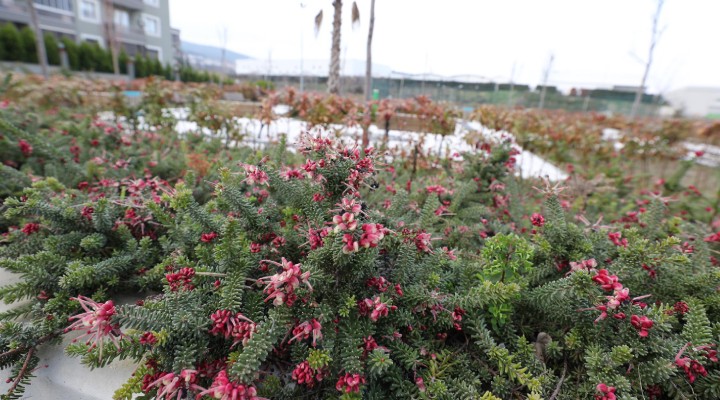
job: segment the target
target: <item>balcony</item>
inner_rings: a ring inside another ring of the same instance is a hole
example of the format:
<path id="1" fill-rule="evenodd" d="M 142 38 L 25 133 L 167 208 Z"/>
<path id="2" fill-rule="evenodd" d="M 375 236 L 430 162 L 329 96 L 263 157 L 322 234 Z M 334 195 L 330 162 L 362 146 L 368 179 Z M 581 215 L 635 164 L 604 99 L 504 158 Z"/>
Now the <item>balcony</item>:
<path id="1" fill-rule="evenodd" d="M 118 39 L 121 41 L 125 41 L 143 43 L 145 42 L 145 34 L 142 28 L 134 26 L 129 26 L 131 27 L 120 25 L 115 25 L 115 29 L 117 33 Z"/>
<path id="2" fill-rule="evenodd" d="M 113 0 L 113 3 L 117 6 L 118 6 L 132 10 L 142 10 L 143 8 L 143 0 Z"/>
<path id="3" fill-rule="evenodd" d="M 36 10 L 38 17 L 39 24 L 43 30 L 51 30 L 54 28 L 58 29 L 75 31 L 75 18 L 73 13 L 40 5 L 36 5 Z M 19 3 L 12 0 L 0 0 L 0 19 L 26 25 L 30 25 L 30 13 L 26 3 Z"/>

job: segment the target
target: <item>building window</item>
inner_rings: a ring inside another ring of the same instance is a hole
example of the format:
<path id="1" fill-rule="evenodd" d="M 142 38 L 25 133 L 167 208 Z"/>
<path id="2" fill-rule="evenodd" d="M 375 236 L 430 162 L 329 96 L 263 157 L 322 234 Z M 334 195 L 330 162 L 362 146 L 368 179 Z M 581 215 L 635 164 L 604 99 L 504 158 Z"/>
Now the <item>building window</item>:
<path id="1" fill-rule="evenodd" d="M 81 41 L 86 42 L 92 45 L 96 45 L 102 48 L 105 48 L 104 43 L 105 45 L 103 38 L 99 36 L 87 34 L 81 34 L 80 37 Z"/>
<path id="2" fill-rule="evenodd" d="M 151 36 L 160 37 L 161 35 L 161 26 L 160 19 L 157 17 L 145 14 L 143 14 L 143 20 L 144 30 L 146 34 Z"/>
<path id="3" fill-rule="evenodd" d="M 158 7 L 159 7 L 160 0 L 144 0 L 144 3 L 151 6 Z"/>
<path id="4" fill-rule="evenodd" d="M 40 7 L 37 8 L 43 8 L 48 9 L 52 11 L 60 11 L 71 12 L 73 11 L 72 4 L 72 0 L 34 0 L 35 4 Z"/>
<path id="5" fill-rule="evenodd" d="M 114 22 L 116 26 L 124 27 L 125 28 L 129 28 L 130 26 L 130 15 L 128 11 L 118 9 L 114 9 Z"/>
<path id="6" fill-rule="evenodd" d="M 100 23 L 100 12 L 98 0 L 80 0 L 79 5 L 79 14 L 81 19 L 85 21 Z"/>

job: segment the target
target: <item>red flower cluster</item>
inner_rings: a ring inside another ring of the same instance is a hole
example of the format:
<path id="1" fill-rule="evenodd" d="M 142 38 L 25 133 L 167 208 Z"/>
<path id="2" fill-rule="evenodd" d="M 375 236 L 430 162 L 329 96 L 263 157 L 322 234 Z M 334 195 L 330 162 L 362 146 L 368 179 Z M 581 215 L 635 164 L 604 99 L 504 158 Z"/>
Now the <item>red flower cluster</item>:
<path id="1" fill-rule="evenodd" d="M 363 232 L 360 239 L 359 244 L 361 247 L 368 248 L 372 248 L 377 247 L 379 241 L 383 239 L 385 234 L 387 230 L 382 224 L 374 223 L 367 224 L 363 224 L 362 228 Z"/>
<path id="2" fill-rule="evenodd" d="M 592 279 L 595 282 L 601 285 L 602 288 L 607 291 L 616 290 L 622 289 L 623 285 L 619 283 L 619 278 L 615 275 L 609 275 L 609 271 L 606 269 L 602 269 L 598 271 L 597 275 L 593 276 Z"/>
<path id="3" fill-rule="evenodd" d="M 375 322 L 381 317 L 387 316 L 390 310 L 394 310 L 398 307 L 394 306 L 388 307 L 387 304 L 382 302 L 379 296 L 375 296 L 372 300 L 367 298 L 358 302 L 359 313 L 364 316 L 369 316 L 371 321 Z"/>
<path id="4" fill-rule="evenodd" d="M 214 232 L 209 232 L 211 233 L 203 233 L 200 238 L 201 242 L 205 243 L 209 243 L 213 241 L 216 237 L 217 239 L 218 234 Z"/>
<path id="5" fill-rule="evenodd" d="M 699 375 L 704 377 L 708 374 L 703 365 L 696 360 L 692 359 L 688 357 L 680 357 L 691 343 L 687 343 L 684 347 L 680 349 L 675 358 L 675 365 L 680 368 L 684 370 L 690 383 L 693 383 L 697 377 Z"/>
<path id="6" fill-rule="evenodd" d="M 649 333 L 649 329 L 651 329 L 654 324 L 652 320 L 645 316 L 631 315 L 631 324 L 638 330 L 641 337 L 647 337 Z"/>
<path id="7" fill-rule="evenodd" d="M 456 307 L 452 313 L 453 324 L 455 329 L 458 330 L 462 330 L 460 323 L 462 320 L 463 315 L 465 315 L 466 311 L 460 307 Z"/>
<path id="8" fill-rule="evenodd" d="M 315 347 L 317 340 L 322 339 L 323 336 L 321 331 L 322 327 L 321 323 L 316 319 L 314 318 L 310 321 L 306 321 L 300 324 L 293 329 L 292 333 L 294 336 L 288 340 L 288 344 L 289 343 L 295 340 L 304 340 L 310 337 L 310 334 L 312 334 L 312 346 Z"/>
<path id="9" fill-rule="evenodd" d="M 673 311 L 681 315 L 686 313 L 690 311 L 689 306 L 686 302 L 682 301 L 680 301 L 675 303 L 673 307 Z"/>
<path id="10" fill-rule="evenodd" d="M 326 375 L 324 371 L 311 368 L 308 361 L 303 361 L 302 363 L 298 364 L 295 368 L 292 373 L 292 379 L 296 381 L 300 384 L 303 384 L 310 388 L 314 387 L 315 383 L 322 381 L 325 376 Z"/>
<path id="11" fill-rule="evenodd" d="M 584 310 L 597 310 L 601 312 L 600 316 L 594 322 L 596 323 L 607 318 L 609 310 L 616 310 L 623 304 L 630 301 L 629 289 L 623 287 L 616 275 L 610 275 L 606 269 L 602 269 L 591 279 L 602 286 L 601 287 L 607 291 L 613 290 L 613 296 L 606 296 L 607 302 L 590 309 Z M 631 315 L 631 324 L 638 330 L 640 337 L 647 337 L 650 329 L 655 325 L 647 316 Z M 613 319 L 624 320 L 626 317 L 625 313 L 620 312 L 613 315 Z M 633 303 L 639 305 L 643 308 L 643 304 L 637 300 L 648 296 L 641 296 L 636 298 L 632 299 Z"/>
<path id="12" fill-rule="evenodd" d="M 351 374 L 347 373 L 343 376 L 341 376 L 336 384 L 336 389 L 341 392 L 348 393 L 359 393 L 360 385 L 365 384 L 366 380 L 362 375 L 358 374 Z"/>
<path id="13" fill-rule="evenodd" d="M 151 332 L 147 331 L 149 332 L 144 332 L 141 336 L 139 340 L 140 343 L 144 345 L 153 345 L 157 343 L 157 339 L 155 335 Z"/>
<path id="14" fill-rule="evenodd" d="M 373 277 L 369 278 L 366 282 L 366 286 L 369 287 L 377 289 L 380 292 L 386 292 L 391 284 L 391 283 L 387 281 L 384 277 L 380 276 L 381 277 Z"/>
<path id="15" fill-rule="evenodd" d="M 170 286 L 171 291 L 176 292 L 181 288 L 185 290 L 193 290 L 195 287 L 192 282 L 192 278 L 193 278 L 195 274 L 195 270 L 193 268 L 185 267 L 174 273 L 166 274 L 165 276 Z"/>
<path id="16" fill-rule="evenodd" d="M 605 384 L 601 383 L 596 386 L 596 390 L 601 393 L 595 395 L 595 400 L 616 400 L 616 396 L 615 394 L 616 388 Z"/>
<path id="17" fill-rule="evenodd" d="M 241 341 L 245 345 L 255 332 L 256 328 L 256 324 L 239 312 L 233 315 L 233 313 L 229 310 L 218 310 L 210 316 L 213 326 L 209 333 L 215 335 L 221 335 L 228 339 L 232 337 L 234 341 L 233 346 Z"/>
<path id="18" fill-rule="evenodd" d="M 236 383 L 230 381 L 227 375 L 227 371 L 223 368 L 215 377 L 210 388 L 202 391 L 197 394 L 196 398 L 201 398 L 206 395 L 219 400 L 267 400 L 257 396 L 257 392 L 254 386 Z"/>
<path id="19" fill-rule="evenodd" d="M 622 233 L 620 232 L 609 232 L 608 235 L 609 240 L 616 246 L 618 246 L 627 247 L 628 243 L 627 239 L 626 238 L 622 238 Z"/>
<path id="20" fill-rule="evenodd" d="M 266 301 L 273 299 L 273 304 L 277 306 L 284 304 L 291 306 L 297 298 L 295 291 L 301 283 L 306 285 L 312 292 L 312 287 L 309 282 L 309 272 L 302 273 L 300 268 L 302 264 L 295 264 L 282 257 L 280 264 L 274 261 L 264 260 L 264 262 L 273 264 L 282 267 L 283 271 L 274 275 L 258 279 L 261 281 L 267 280 L 267 285 L 263 292 L 269 295 L 265 300 Z"/>
<path id="21" fill-rule="evenodd" d="M 40 229 L 40 225 L 36 223 L 28 223 L 20 230 L 28 236 L 39 231 Z"/>
<path id="22" fill-rule="evenodd" d="M 705 238 L 704 239 L 705 242 L 715 242 L 720 243 L 720 231 L 719 231 Z"/>
<path id="23" fill-rule="evenodd" d="M 544 226 L 545 220 L 544 216 L 538 213 L 533 213 L 530 218 L 531 223 L 533 226 L 540 227 Z"/>
<path id="24" fill-rule="evenodd" d="M 28 157 L 32 154 L 33 150 L 33 147 L 26 141 L 22 139 L 18 140 L 18 145 L 20 150 L 23 155 L 23 156 Z"/>

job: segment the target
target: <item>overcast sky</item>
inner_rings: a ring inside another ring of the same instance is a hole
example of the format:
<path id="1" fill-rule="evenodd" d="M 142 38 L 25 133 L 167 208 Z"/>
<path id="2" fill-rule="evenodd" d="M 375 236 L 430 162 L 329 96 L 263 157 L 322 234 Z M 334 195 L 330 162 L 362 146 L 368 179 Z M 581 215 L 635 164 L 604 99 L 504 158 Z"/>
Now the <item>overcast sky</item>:
<path id="1" fill-rule="evenodd" d="M 373 46 L 373 61 L 407 73 L 431 73 L 450 76 L 468 74 L 486 77 L 493 80 L 509 81 L 515 68 L 514 81 L 534 85 L 540 82 L 551 54 L 555 54 L 548 83 L 564 87 L 580 86 L 639 85 L 643 70 L 643 61 L 647 55 L 656 0 L 376 0 L 376 16 Z M 227 28 L 227 48 L 260 59 L 312 59 L 329 59 L 333 0 L 170 0 L 171 26 L 181 29 L 182 40 L 211 45 L 221 46 L 221 31 Z M 666 0 L 660 24 L 665 28 L 657 48 L 648 83 L 651 91 L 665 91 L 686 86 L 720 86 L 720 0 Z M 369 17 L 370 0 L 357 0 L 361 15 L 361 25 L 354 30 L 349 22 L 352 1 L 344 0 L 341 55 L 364 61 Z M 321 8 L 324 12 L 323 24 L 318 35 L 314 34 L 313 19 Z"/>

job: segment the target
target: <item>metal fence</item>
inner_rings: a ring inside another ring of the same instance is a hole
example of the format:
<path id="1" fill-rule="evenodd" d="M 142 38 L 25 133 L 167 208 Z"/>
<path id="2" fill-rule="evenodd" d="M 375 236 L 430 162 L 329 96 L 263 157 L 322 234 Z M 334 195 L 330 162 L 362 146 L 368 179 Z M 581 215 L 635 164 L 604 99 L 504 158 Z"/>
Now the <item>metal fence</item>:
<path id="1" fill-rule="evenodd" d="M 425 95 L 436 101 L 443 101 L 456 104 L 460 107 L 473 107 L 483 104 L 490 104 L 511 107 L 521 107 L 534 108 L 539 106 L 541 93 L 538 89 L 532 90 L 526 85 L 516 85 L 505 83 L 473 83 L 449 81 L 385 78 L 374 78 L 372 88 L 378 91 L 380 99 L 389 98 L 401 99 Z M 607 91 L 609 90 L 584 91 L 582 95 L 564 95 L 555 88 L 547 88 L 542 108 L 629 115 L 632 108 L 634 93 Z M 296 76 L 246 76 L 239 79 L 245 81 L 263 80 L 271 82 L 279 89 L 286 87 L 300 88 L 300 79 Z M 341 77 L 341 86 L 344 95 L 360 97 L 363 93 L 364 77 Z M 637 115 L 657 115 L 664 102 L 660 96 L 653 96 L 645 94 Z M 305 77 L 303 81 L 304 90 L 325 92 L 327 77 Z"/>

